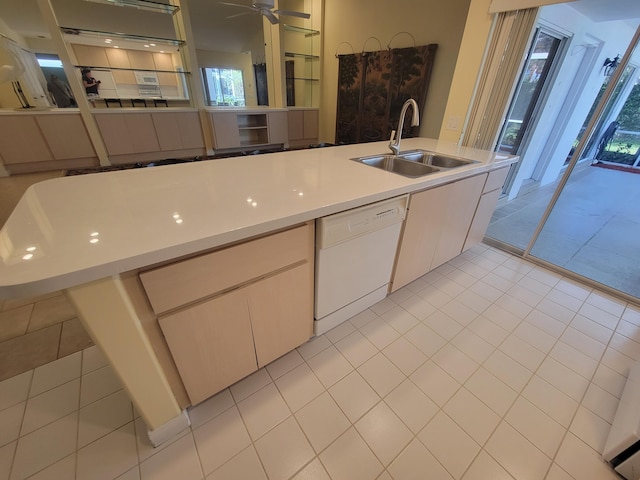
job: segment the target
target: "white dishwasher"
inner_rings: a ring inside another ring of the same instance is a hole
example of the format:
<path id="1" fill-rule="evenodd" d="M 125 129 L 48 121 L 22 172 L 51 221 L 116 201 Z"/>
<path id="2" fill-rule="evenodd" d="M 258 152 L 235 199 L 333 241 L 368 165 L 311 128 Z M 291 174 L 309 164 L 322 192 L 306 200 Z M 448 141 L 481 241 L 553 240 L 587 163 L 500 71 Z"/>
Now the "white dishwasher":
<path id="1" fill-rule="evenodd" d="M 315 310 L 314 334 L 318 335 L 322 334 L 386 297 L 392 272 L 403 219 L 405 218 L 408 194 L 322 218 L 316 220 Z"/>

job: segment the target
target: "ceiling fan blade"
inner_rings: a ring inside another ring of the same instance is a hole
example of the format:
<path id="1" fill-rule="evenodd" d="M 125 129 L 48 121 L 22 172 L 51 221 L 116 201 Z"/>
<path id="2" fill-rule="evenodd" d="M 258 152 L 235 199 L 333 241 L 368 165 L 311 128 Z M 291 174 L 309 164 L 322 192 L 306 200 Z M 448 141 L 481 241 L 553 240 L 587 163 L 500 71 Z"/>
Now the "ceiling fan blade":
<path id="1" fill-rule="evenodd" d="M 271 23 L 272 24 L 278 24 L 279 22 L 278 18 L 274 15 L 274 13 L 269 10 L 266 9 L 262 9 L 261 12 Z"/>
<path id="2" fill-rule="evenodd" d="M 234 18 L 246 15 L 253 13 L 258 13 L 256 12 L 242 12 L 240 13 L 235 14 L 225 17 L 228 19 Z"/>
<path id="3" fill-rule="evenodd" d="M 246 8 L 247 9 L 254 10 L 256 9 L 252 6 L 245 5 L 234 3 L 232 3 L 220 1 L 219 3 L 223 5 L 231 6 L 236 7 Z"/>
<path id="4" fill-rule="evenodd" d="M 277 14 L 285 16 L 289 16 L 301 18 L 308 19 L 310 18 L 310 14 L 302 12 L 283 10 L 274 10 L 273 12 Z"/>

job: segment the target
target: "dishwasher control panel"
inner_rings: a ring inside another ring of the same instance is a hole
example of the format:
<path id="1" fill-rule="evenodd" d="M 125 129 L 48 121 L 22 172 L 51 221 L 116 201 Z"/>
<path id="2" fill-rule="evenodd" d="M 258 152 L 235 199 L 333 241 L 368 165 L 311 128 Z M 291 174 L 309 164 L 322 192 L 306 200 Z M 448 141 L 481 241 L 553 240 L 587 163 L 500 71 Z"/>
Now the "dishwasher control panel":
<path id="1" fill-rule="evenodd" d="M 316 248 L 324 248 L 329 245 L 339 243 L 347 240 L 403 221 L 406 214 L 408 195 L 390 199 L 321 218 L 316 221 Z"/>

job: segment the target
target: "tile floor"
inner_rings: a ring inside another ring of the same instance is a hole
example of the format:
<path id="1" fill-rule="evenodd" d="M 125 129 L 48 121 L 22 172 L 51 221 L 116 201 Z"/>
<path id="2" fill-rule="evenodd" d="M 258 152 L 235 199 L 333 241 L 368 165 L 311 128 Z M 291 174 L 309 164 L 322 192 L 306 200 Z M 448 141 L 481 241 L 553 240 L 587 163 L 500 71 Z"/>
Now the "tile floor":
<path id="1" fill-rule="evenodd" d="M 43 296 L 4 301 L 0 300 L 0 381 L 32 369 L 91 346 L 92 342 L 77 317 L 74 309 L 63 292 L 56 292 Z M 0 177 L 0 225 L 3 225 L 26 190 L 32 184 L 60 176 L 64 173 L 60 171 L 53 171 L 5 177 Z"/>
<path id="2" fill-rule="evenodd" d="M 92 341 L 77 316 L 75 309 L 63 292 L 56 292 L 35 298 L 0 301 L 0 381 L 48 363 L 93 345 Z"/>
<path id="3" fill-rule="evenodd" d="M 145 427 L 95 345 L 0 383 L 0 480 L 32 479 L 207 480 L 236 479 L 325 479 L 602 480 L 618 478 L 599 458 L 631 364 L 640 359 L 640 309 L 495 249 L 481 245 L 453 260 L 329 332 L 314 339 L 189 411 L 193 425 L 165 445 L 153 450 L 145 437 Z"/>

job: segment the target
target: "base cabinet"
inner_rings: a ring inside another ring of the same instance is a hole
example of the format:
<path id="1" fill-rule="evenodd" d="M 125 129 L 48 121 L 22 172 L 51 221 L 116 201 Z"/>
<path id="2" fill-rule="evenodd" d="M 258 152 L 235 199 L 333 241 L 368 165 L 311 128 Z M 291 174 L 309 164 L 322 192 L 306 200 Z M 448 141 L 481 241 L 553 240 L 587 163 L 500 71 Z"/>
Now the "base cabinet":
<path id="1" fill-rule="evenodd" d="M 139 275 L 151 306 L 159 316 L 158 321 L 191 403 L 197 404 L 290 351 L 308 340 L 313 335 L 313 251 L 314 227 L 312 222 L 297 227 L 144 272 Z"/>
<path id="2" fill-rule="evenodd" d="M 391 290 L 394 291 L 411 282 L 461 253 L 487 176 L 485 173 L 438 187 L 416 193 L 411 195 L 395 266 Z"/>
<path id="3" fill-rule="evenodd" d="M 500 195 L 510 167 L 506 167 L 501 169 L 490 172 L 486 182 L 481 196 L 471 225 L 464 246 L 463 251 L 468 249 L 477 244 L 481 243 L 483 239 L 498 201 Z"/>
<path id="4" fill-rule="evenodd" d="M 290 109 L 288 113 L 288 139 L 290 147 L 305 147 L 318 142 L 319 116 L 318 109 L 299 109 Z"/>
<path id="5" fill-rule="evenodd" d="M 16 174 L 67 168 L 75 168 L 90 167 L 98 164 L 97 157 L 80 114 L 75 112 L 53 113 L 47 113 L 28 115 L 24 114 L 0 116 L 0 155 L 9 173 Z"/>

